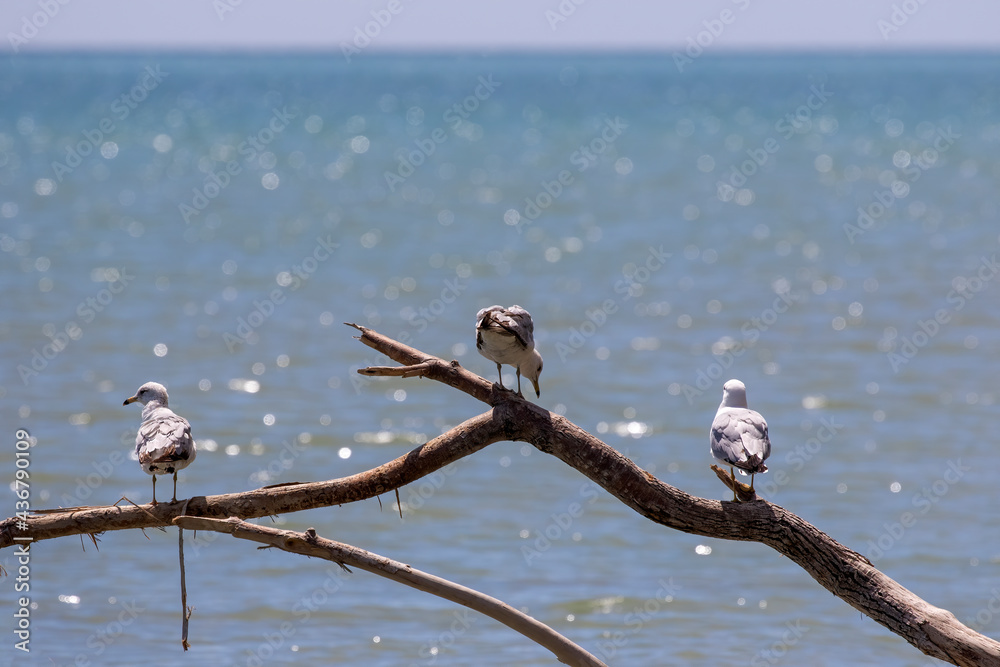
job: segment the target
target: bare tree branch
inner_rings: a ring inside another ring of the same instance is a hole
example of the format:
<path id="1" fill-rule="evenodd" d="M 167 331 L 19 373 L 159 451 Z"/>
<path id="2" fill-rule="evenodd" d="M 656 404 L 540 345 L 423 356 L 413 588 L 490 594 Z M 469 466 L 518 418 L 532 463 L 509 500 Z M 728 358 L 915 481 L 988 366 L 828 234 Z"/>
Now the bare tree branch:
<path id="1" fill-rule="evenodd" d="M 172 519 L 183 514 L 219 518 L 234 516 L 244 519 L 275 515 L 354 502 L 387 493 L 413 482 L 493 443 L 509 438 L 489 411 L 465 422 L 402 456 L 371 470 L 343 478 L 317 482 L 287 483 L 240 493 L 196 497 L 173 503 L 162 502 L 157 505 L 103 506 L 42 510 L 27 518 L 27 531 L 17 528 L 20 518 L 13 517 L 0 521 L 0 548 L 15 545 L 14 537 L 29 537 L 35 541 L 79 534 L 94 534 L 115 530 L 169 526 Z"/>
<path id="2" fill-rule="evenodd" d="M 865 557 L 843 545 L 791 512 L 764 500 L 747 503 L 725 502 L 694 497 L 659 480 L 601 441 L 565 419 L 515 397 L 497 404 L 495 390 L 486 397 L 482 378 L 460 368 L 457 363 L 438 360 L 438 368 L 425 371 L 424 376 L 441 381 L 493 405 L 495 418 L 502 419 L 510 440 L 529 442 L 541 451 L 552 454 L 590 478 L 634 510 L 653 521 L 684 532 L 723 539 L 760 542 L 780 552 L 804 569 L 823 587 L 930 656 L 959 665 L 1000 665 L 1000 643 L 965 626 L 949 611 L 931 605 L 875 568 Z M 402 364 L 434 364 L 434 358 L 364 327 L 351 325 L 363 332 L 360 341 Z M 741 497 L 750 493 L 747 486 Z"/>
<path id="3" fill-rule="evenodd" d="M 186 513 L 194 516 L 251 518 L 358 501 L 394 490 L 499 440 L 524 441 L 572 466 L 640 514 L 669 528 L 714 538 L 758 542 L 771 547 L 803 568 L 823 587 L 930 656 L 959 665 L 1000 665 L 1000 643 L 961 624 L 949 611 L 931 605 L 876 569 L 868 560 L 789 511 L 764 500 L 740 503 L 699 498 L 666 484 L 578 426 L 461 367 L 456 361 L 448 362 L 398 342 L 362 326 L 350 324 L 361 332 L 360 341 L 406 367 L 420 367 L 415 374 L 447 384 L 493 407 L 405 455 L 369 471 L 332 481 L 288 484 L 235 494 L 191 498 Z M 68 535 L 164 525 L 180 514 L 181 502 L 150 507 L 75 508 L 29 517 L 27 531 L 17 530 L 17 517 L 0 521 L 0 548 L 12 545 L 15 535 L 39 540 Z M 359 373 L 372 375 L 389 374 L 381 369 L 361 369 Z"/>
<path id="4" fill-rule="evenodd" d="M 192 530 L 209 530 L 230 534 L 237 538 L 254 541 L 297 554 L 321 558 L 367 571 L 413 588 L 462 605 L 497 620 L 552 652 L 562 663 L 584 667 L 606 667 L 600 660 L 548 626 L 495 598 L 439 577 L 418 570 L 410 566 L 349 545 L 322 538 L 311 528 L 304 533 L 276 529 L 247 523 L 234 517 L 227 520 L 209 519 L 181 516 L 172 521 L 179 526 Z"/>

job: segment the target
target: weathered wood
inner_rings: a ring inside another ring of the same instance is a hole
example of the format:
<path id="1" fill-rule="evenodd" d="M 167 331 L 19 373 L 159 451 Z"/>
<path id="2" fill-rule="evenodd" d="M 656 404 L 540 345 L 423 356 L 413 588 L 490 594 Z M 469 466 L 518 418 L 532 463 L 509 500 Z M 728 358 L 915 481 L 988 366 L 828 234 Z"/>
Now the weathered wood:
<path id="1" fill-rule="evenodd" d="M 29 537 L 34 542 L 70 535 L 99 533 L 116 530 L 168 526 L 175 517 L 182 515 L 222 518 L 234 516 L 244 519 L 275 515 L 360 501 L 390 492 L 417 480 L 495 442 L 507 439 L 489 411 L 465 422 L 409 452 L 374 469 L 343 478 L 318 482 L 286 483 L 245 492 L 210 496 L 198 496 L 172 503 L 161 502 L 156 505 L 105 506 L 43 510 L 27 518 L 27 531 L 16 528 L 20 519 L 13 517 L 0 521 L 0 548 L 16 545 L 15 537 Z"/>
<path id="2" fill-rule="evenodd" d="M 487 412 L 471 419 L 405 455 L 369 471 L 338 480 L 280 485 L 243 493 L 191 498 L 187 510 L 188 516 L 253 518 L 358 501 L 400 488 L 496 441 L 507 440 L 527 442 L 573 467 L 640 514 L 669 528 L 714 538 L 758 542 L 771 547 L 803 568 L 823 587 L 930 656 L 959 665 L 1000 665 L 1000 643 L 961 624 L 952 613 L 929 604 L 875 568 L 868 560 L 785 509 L 768 501 L 734 502 L 698 498 L 657 479 L 612 448 L 574 424 L 461 367 L 457 361 L 446 362 L 361 326 L 350 324 L 361 332 L 360 341 L 410 369 L 378 367 L 358 370 L 365 375 L 403 375 L 408 372 L 447 384 L 493 407 Z M 17 531 L 15 517 L 0 522 L 0 548 L 12 545 L 14 535 L 41 540 L 60 536 L 164 525 L 180 514 L 181 503 L 125 508 L 83 508 L 30 516 L 27 531 Z"/>

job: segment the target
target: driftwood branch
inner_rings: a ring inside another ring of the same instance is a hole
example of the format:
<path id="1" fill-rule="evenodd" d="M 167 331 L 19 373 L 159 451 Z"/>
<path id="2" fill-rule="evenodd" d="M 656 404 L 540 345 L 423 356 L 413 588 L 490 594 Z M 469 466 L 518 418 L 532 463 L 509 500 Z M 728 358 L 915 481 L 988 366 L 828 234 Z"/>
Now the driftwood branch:
<path id="1" fill-rule="evenodd" d="M 35 542 L 69 535 L 94 534 L 116 530 L 169 526 L 174 518 L 183 514 L 213 518 L 237 517 L 247 519 L 344 504 L 377 497 L 411 483 L 493 443 L 508 438 L 490 411 L 466 421 L 427 443 L 391 461 L 371 470 L 344 478 L 317 482 L 287 483 L 240 493 L 193 497 L 185 501 L 153 505 L 95 506 L 42 510 L 28 517 L 26 531 L 17 527 L 19 518 L 13 517 L 0 521 L 0 548 L 13 546 L 15 537 L 30 538 Z"/>
<path id="2" fill-rule="evenodd" d="M 255 525 L 233 518 L 226 520 L 208 519 L 183 516 L 175 518 L 173 522 L 182 528 L 193 530 L 209 530 L 230 534 L 237 538 L 253 541 L 297 554 L 329 560 L 344 566 L 349 565 L 470 608 L 502 623 L 552 652 L 563 664 L 591 667 L 605 667 L 600 660 L 548 626 L 495 598 L 439 577 L 421 571 L 407 565 L 352 546 L 319 537 L 312 528 L 303 533 Z"/>
<path id="3" fill-rule="evenodd" d="M 524 441 L 572 466 L 640 514 L 667 527 L 685 532 L 720 539 L 760 542 L 783 554 L 810 574 L 823 587 L 930 656 L 958 665 L 1000 665 L 1000 643 L 963 625 L 948 611 L 931 605 L 875 568 L 864 556 L 844 546 L 793 513 L 767 501 L 736 503 L 696 497 L 661 481 L 606 444 L 564 418 L 527 401 L 458 365 L 424 353 L 362 326 L 350 324 L 361 333 L 358 340 L 406 367 L 414 374 L 449 385 L 489 405 L 491 409 L 402 456 L 372 470 L 337 480 L 279 485 L 242 493 L 192 498 L 188 503 L 186 515 L 224 519 L 233 516 L 244 519 L 359 501 L 395 490 L 500 440 Z M 167 525 L 181 513 L 181 502 L 155 506 L 78 508 L 30 516 L 26 530 L 17 530 L 17 517 L 0 521 L 0 548 L 13 545 L 15 535 L 39 540 L 75 534 L 96 534 L 104 531 Z M 397 369 L 360 369 L 364 375 L 404 374 Z"/>
<path id="4" fill-rule="evenodd" d="M 736 503 L 698 498 L 659 481 L 600 440 L 561 417 L 513 396 L 497 404 L 495 391 L 486 392 L 487 381 L 460 368 L 457 363 L 438 360 L 438 368 L 426 371 L 423 375 L 446 383 L 494 406 L 494 416 L 504 419 L 511 440 L 525 441 L 571 465 L 639 513 L 656 522 L 684 532 L 723 539 L 760 542 L 783 554 L 808 572 L 820 585 L 930 656 L 959 665 L 1000 665 L 1000 643 L 965 626 L 949 611 L 931 605 L 875 568 L 865 557 L 843 545 L 791 512 L 764 500 L 748 503 Z M 361 341 L 403 365 L 430 364 L 434 358 L 364 327 L 352 325 L 362 332 Z"/>

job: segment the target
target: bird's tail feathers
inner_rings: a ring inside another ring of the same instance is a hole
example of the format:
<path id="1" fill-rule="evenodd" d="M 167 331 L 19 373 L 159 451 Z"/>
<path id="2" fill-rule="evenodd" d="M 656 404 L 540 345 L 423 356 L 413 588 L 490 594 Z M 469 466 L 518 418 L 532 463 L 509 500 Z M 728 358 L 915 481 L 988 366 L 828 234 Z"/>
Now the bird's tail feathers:
<path id="1" fill-rule="evenodd" d="M 759 455 L 753 454 L 748 456 L 745 465 L 742 467 L 748 472 L 757 474 L 760 473 L 764 473 L 768 471 L 768 469 Z"/>

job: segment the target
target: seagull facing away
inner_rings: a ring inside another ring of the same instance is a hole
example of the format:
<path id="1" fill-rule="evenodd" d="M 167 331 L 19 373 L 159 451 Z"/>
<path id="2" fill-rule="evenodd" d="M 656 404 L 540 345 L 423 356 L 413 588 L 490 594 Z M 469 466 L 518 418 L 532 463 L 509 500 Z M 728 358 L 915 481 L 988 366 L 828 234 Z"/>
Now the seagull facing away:
<path id="1" fill-rule="evenodd" d="M 147 382 L 139 388 L 135 395 L 125 400 L 123 406 L 137 401 L 143 405 L 142 420 L 136 439 L 136 453 L 142 469 L 153 477 L 153 505 L 157 504 L 155 497 L 156 475 L 173 474 L 174 490 L 172 502 L 176 502 L 177 471 L 187 467 L 196 458 L 196 447 L 191 435 L 190 425 L 187 420 L 175 414 L 168 406 L 168 396 L 165 386 L 155 382 Z"/>
<path id="2" fill-rule="evenodd" d="M 533 330 L 533 322 L 529 312 L 517 304 L 506 309 L 498 304 L 478 311 L 476 328 L 477 334 L 476 344 L 479 351 L 483 356 L 497 364 L 498 374 L 501 375 L 499 384 L 503 389 L 501 369 L 502 363 L 516 367 L 517 373 L 518 387 L 517 392 L 521 396 L 520 378 L 522 374 L 531 381 L 539 398 L 540 392 L 538 381 L 543 365 L 542 357 L 534 347 Z"/>
<path id="3" fill-rule="evenodd" d="M 742 475 L 751 474 L 750 488 L 753 492 L 753 475 L 757 473 L 765 473 L 769 468 L 762 462 L 769 457 L 771 448 L 766 421 L 760 414 L 748 408 L 745 385 L 739 380 L 731 379 L 723 386 L 723 398 L 711 427 L 711 452 L 714 458 L 730 467 L 733 483 L 734 501 L 738 501 L 735 486 L 735 476 L 733 468 L 740 469 Z"/>

